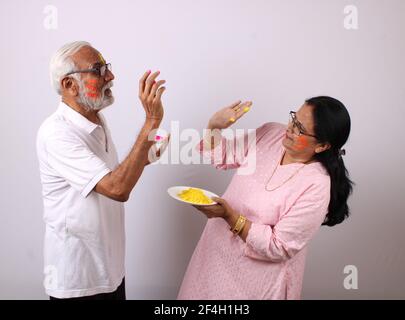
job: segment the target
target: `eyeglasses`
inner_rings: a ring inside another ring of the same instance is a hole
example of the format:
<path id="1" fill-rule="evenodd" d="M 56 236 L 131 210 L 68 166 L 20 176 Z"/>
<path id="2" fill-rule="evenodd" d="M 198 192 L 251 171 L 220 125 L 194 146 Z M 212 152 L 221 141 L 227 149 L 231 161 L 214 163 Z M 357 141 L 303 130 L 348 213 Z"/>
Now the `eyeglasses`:
<path id="1" fill-rule="evenodd" d="M 292 123 L 293 125 L 293 133 L 297 135 L 298 136 L 304 135 L 313 137 L 317 139 L 317 136 L 306 133 L 306 131 L 301 123 L 297 120 L 295 111 L 290 111 L 290 116 L 289 123 Z"/>
<path id="2" fill-rule="evenodd" d="M 77 73 L 83 73 L 90 72 L 94 73 L 100 77 L 104 77 L 106 73 L 107 70 L 111 72 L 112 70 L 111 64 L 109 63 L 106 64 L 94 67 L 90 69 L 79 70 L 70 72 L 65 75 L 66 76 Z"/>

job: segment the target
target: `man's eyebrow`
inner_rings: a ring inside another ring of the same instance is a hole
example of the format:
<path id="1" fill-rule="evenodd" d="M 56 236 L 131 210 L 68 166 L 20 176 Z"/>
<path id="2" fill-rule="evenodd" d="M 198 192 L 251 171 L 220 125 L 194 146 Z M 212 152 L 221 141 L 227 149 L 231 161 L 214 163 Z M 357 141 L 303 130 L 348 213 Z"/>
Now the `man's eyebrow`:
<path id="1" fill-rule="evenodd" d="M 99 62 L 97 62 L 93 64 L 92 63 L 91 68 L 101 67 L 103 65 Z"/>

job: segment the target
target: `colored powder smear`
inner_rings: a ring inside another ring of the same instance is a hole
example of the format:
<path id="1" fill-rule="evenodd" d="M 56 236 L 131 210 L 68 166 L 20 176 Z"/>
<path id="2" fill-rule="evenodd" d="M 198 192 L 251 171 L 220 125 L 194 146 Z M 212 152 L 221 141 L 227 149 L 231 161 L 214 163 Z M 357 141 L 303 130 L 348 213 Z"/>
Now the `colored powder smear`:
<path id="1" fill-rule="evenodd" d="M 97 87 L 93 86 L 95 85 L 90 84 L 86 84 L 85 87 L 90 90 L 93 91 L 97 91 Z"/>
<path id="2" fill-rule="evenodd" d="M 87 92 L 86 93 L 87 96 L 91 98 L 96 98 L 98 95 L 97 91 L 97 87 L 94 85 L 98 82 L 97 81 L 96 79 L 89 79 L 88 81 L 87 79 L 85 86 L 89 91 Z"/>
<path id="3" fill-rule="evenodd" d="M 95 98 L 97 97 L 97 93 L 87 92 L 86 94 L 88 97 Z"/>
<path id="4" fill-rule="evenodd" d="M 298 140 L 298 142 L 295 147 L 296 147 L 296 149 L 301 151 L 302 150 L 303 150 L 309 146 L 309 144 L 308 140 L 306 136 L 299 136 L 297 140 Z"/>
<path id="5" fill-rule="evenodd" d="M 190 188 L 186 190 L 184 190 L 180 193 L 178 195 L 182 200 L 196 204 L 210 204 L 214 202 L 204 194 L 202 190 L 195 188 Z"/>
<path id="6" fill-rule="evenodd" d="M 102 55 L 101 54 L 100 52 L 99 55 L 98 53 L 101 63 L 106 64 L 106 62 Z"/>

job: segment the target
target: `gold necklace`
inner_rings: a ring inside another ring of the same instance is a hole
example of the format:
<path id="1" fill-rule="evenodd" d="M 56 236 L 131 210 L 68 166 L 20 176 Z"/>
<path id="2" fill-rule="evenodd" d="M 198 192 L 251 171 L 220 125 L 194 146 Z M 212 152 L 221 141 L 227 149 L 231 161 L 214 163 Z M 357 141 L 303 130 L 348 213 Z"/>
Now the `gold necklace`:
<path id="1" fill-rule="evenodd" d="M 296 175 L 297 175 L 300 170 L 309 162 L 311 161 L 311 160 L 304 162 L 302 166 L 298 168 L 293 175 L 292 175 L 280 185 L 274 188 L 270 189 L 268 189 L 268 184 L 272 178 L 279 166 L 285 155 L 286 152 L 285 149 L 282 155 L 281 160 L 279 160 L 277 164 L 270 177 L 267 181 L 265 185 L 265 190 L 269 192 L 273 191 L 279 188 L 289 181 L 290 180 Z"/>

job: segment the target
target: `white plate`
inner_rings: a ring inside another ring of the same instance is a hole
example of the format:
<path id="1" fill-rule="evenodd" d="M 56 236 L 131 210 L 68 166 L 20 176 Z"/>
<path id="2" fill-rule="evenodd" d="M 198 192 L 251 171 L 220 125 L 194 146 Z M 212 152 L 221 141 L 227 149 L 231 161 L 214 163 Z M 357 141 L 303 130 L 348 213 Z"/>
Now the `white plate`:
<path id="1" fill-rule="evenodd" d="M 209 191 L 200 188 L 187 186 L 172 186 L 174 187 L 170 187 L 167 191 L 169 195 L 175 199 L 185 203 L 201 206 L 209 206 L 217 204 L 215 201 L 210 204 L 199 204 L 187 201 L 184 200 L 179 197 L 178 194 L 185 190 L 190 189 L 188 188 L 193 188 L 201 190 L 208 198 L 215 197 L 219 197 L 219 196 Z"/>

